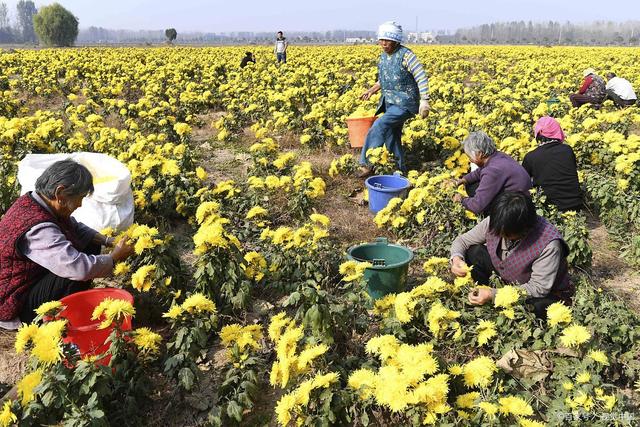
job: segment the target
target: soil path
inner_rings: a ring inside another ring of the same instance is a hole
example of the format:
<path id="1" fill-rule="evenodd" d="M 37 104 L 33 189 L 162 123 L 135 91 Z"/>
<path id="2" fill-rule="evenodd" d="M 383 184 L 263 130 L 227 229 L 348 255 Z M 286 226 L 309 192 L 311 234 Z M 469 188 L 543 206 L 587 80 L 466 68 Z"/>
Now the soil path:
<path id="1" fill-rule="evenodd" d="M 618 246 L 611 238 L 604 225 L 600 223 L 597 219 L 592 219 L 589 224 L 590 242 L 593 252 L 592 278 L 595 285 L 607 290 L 618 296 L 631 308 L 637 313 L 640 313 L 640 274 L 637 268 L 630 267 L 619 255 L 620 251 Z"/>

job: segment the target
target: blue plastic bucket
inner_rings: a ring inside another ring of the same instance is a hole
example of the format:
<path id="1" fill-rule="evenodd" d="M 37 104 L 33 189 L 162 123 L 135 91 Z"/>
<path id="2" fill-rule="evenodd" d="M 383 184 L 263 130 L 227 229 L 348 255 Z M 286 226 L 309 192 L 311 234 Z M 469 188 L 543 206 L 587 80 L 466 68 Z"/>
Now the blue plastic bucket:
<path id="1" fill-rule="evenodd" d="M 397 197 L 404 197 L 408 188 L 410 187 L 410 182 L 404 177 L 397 175 L 380 175 L 370 177 L 365 181 L 365 185 L 368 191 L 369 208 L 372 213 L 376 213 L 386 207 L 390 200 Z"/>

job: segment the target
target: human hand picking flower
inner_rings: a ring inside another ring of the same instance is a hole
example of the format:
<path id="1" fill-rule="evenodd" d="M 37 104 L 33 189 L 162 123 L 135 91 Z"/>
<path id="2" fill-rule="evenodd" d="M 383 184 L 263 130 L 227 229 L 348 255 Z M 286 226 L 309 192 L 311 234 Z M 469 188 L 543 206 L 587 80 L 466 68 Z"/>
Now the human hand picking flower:
<path id="1" fill-rule="evenodd" d="M 473 289 L 468 295 L 469 302 L 473 305 L 483 305 L 489 302 L 493 299 L 494 294 L 494 290 L 490 288 L 484 287 L 478 287 Z"/>
<path id="2" fill-rule="evenodd" d="M 465 261 L 460 257 L 459 256 L 455 256 L 452 260 L 451 265 L 451 271 L 455 276 L 460 277 L 464 277 L 467 273 L 469 270 L 469 268 Z"/>
<path id="3" fill-rule="evenodd" d="M 460 203 L 462 201 L 463 197 L 461 194 L 457 193 L 455 193 L 452 198 L 453 201 L 457 203 Z"/>

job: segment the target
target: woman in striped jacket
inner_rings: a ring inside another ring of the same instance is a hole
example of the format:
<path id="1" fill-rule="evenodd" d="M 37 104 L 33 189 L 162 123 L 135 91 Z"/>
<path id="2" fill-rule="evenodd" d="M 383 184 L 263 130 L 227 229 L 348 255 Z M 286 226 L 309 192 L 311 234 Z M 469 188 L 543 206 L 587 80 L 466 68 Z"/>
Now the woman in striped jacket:
<path id="1" fill-rule="evenodd" d="M 394 22 L 385 22 L 378 28 L 378 35 L 379 43 L 383 51 L 380 56 L 378 63 L 378 81 L 362 95 L 362 99 L 366 100 L 379 91 L 383 91 L 376 115 L 382 112 L 386 113 L 372 125 L 367 136 L 361 155 L 360 163 L 363 167 L 359 177 L 365 177 L 371 175 L 373 171 L 367 160 L 367 150 L 384 146 L 393 154 L 397 161 L 399 170 L 405 171 L 404 156 L 401 144 L 402 127 L 407 120 L 417 114 L 424 118 L 428 115 L 429 110 L 428 77 L 422 65 L 414 53 L 409 49 L 401 44 L 402 38 L 402 29 L 400 25 Z"/>

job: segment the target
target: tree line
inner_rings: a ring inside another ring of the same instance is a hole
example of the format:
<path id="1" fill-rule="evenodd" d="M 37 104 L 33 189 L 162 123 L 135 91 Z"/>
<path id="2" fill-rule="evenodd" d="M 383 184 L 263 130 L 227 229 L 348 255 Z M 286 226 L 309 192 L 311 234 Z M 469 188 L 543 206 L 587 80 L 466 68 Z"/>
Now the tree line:
<path id="1" fill-rule="evenodd" d="M 640 21 L 630 21 L 621 23 L 608 21 L 598 21 L 586 24 L 575 24 L 568 22 L 562 23 L 554 21 L 543 22 L 521 21 L 500 22 L 459 29 L 452 35 L 438 36 L 437 41 L 445 43 L 478 44 L 531 44 L 554 45 L 636 45 L 640 44 Z"/>

